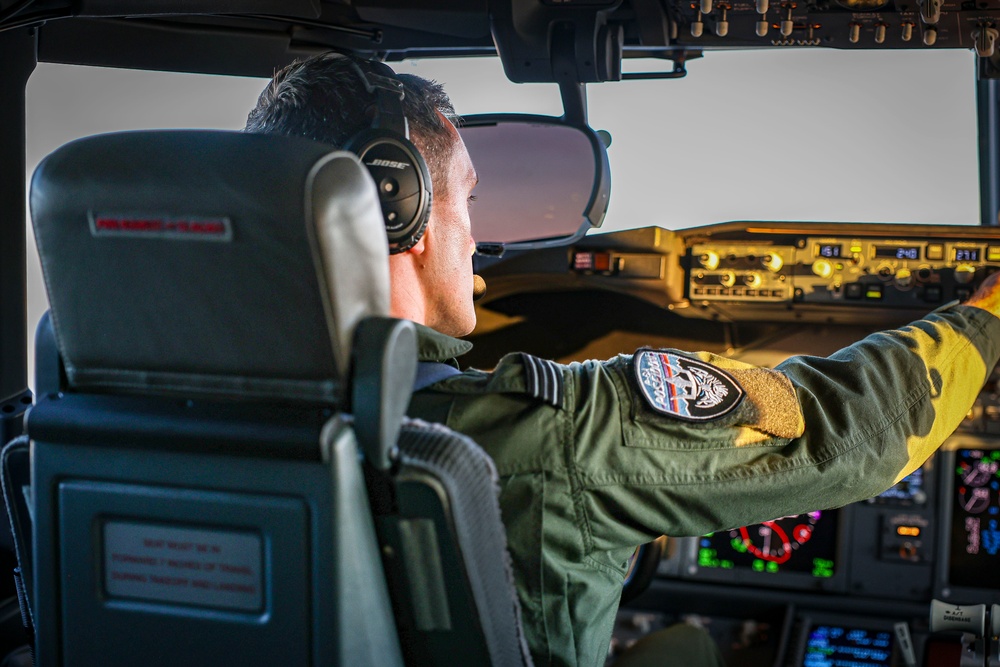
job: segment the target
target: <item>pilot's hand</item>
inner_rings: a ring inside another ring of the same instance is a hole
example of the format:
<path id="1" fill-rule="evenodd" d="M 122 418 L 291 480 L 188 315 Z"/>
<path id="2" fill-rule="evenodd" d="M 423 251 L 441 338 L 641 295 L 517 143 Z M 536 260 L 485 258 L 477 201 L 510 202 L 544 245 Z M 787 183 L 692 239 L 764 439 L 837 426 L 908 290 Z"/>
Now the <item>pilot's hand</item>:
<path id="1" fill-rule="evenodd" d="M 986 278 L 979 288 L 969 299 L 965 304 L 975 306 L 988 311 L 1000 318 L 1000 272 L 995 272 Z"/>

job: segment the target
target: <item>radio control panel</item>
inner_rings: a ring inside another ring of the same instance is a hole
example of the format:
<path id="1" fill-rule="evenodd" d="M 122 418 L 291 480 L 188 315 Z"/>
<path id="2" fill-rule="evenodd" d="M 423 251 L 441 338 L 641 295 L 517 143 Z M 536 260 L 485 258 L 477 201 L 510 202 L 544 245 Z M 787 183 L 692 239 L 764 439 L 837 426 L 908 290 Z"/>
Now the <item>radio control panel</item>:
<path id="1" fill-rule="evenodd" d="M 693 304 L 730 303 L 748 303 L 761 304 L 781 302 L 823 305 L 848 304 L 855 306 L 926 309 L 957 299 L 965 300 L 986 276 L 1000 268 L 1000 237 L 979 239 L 877 238 L 834 236 L 805 236 L 783 245 L 747 240 L 696 243 L 689 247 L 688 298 Z"/>

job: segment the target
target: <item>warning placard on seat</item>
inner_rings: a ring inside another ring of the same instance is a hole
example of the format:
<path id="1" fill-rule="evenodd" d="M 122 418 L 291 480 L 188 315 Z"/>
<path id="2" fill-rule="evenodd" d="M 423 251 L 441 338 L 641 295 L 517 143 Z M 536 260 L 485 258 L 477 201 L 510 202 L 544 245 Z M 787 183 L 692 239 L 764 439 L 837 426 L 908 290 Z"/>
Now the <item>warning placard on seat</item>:
<path id="1" fill-rule="evenodd" d="M 262 538 L 255 533 L 196 528 L 182 528 L 134 522 L 113 521 L 103 524 L 104 584 L 108 596 L 193 605 L 243 611 L 262 611 L 263 605 Z"/>

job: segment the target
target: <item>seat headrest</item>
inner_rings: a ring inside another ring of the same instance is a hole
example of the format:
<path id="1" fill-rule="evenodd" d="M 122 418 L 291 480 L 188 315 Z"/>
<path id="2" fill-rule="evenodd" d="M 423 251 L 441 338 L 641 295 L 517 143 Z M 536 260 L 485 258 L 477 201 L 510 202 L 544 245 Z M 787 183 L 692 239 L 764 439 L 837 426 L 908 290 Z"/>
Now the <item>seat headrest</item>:
<path id="1" fill-rule="evenodd" d="M 389 313 L 387 243 L 374 183 L 355 156 L 305 139 L 216 131 L 141 131 L 92 136 L 63 146 L 41 162 L 31 182 L 30 207 L 57 340 L 70 388 L 223 395 L 327 402 L 339 400 L 349 367 L 351 338 L 360 318 Z"/>

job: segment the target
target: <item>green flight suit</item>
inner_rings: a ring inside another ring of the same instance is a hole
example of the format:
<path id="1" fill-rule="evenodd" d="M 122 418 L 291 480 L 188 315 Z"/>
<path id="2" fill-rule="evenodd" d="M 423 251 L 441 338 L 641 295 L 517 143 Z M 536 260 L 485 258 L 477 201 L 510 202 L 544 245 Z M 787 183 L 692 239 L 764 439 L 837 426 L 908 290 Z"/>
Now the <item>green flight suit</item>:
<path id="1" fill-rule="evenodd" d="M 962 421 L 1000 355 L 1000 319 L 977 307 L 947 307 L 901 329 L 875 334 L 827 358 L 794 357 L 769 370 L 705 353 L 678 353 L 725 369 L 746 393 L 741 403 L 722 416 L 703 422 L 684 421 L 653 409 L 634 372 L 632 356 L 562 365 L 521 354 L 506 355 L 491 373 L 471 370 L 436 383 L 413 396 L 411 415 L 442 422 L 477 441 L 495 461 L 500 477 L 500 499 L 529 646 L 537 665 L 601 665 L 605 660 L 628 558 L 636 546 L 660 535 L 693 536 L 814 510 L 837 507 L 876 495 L 921 465 Z M 418 340 L 421 361 L 447 361 L 471 349 L 471 344 L 419 327 Z"/>

